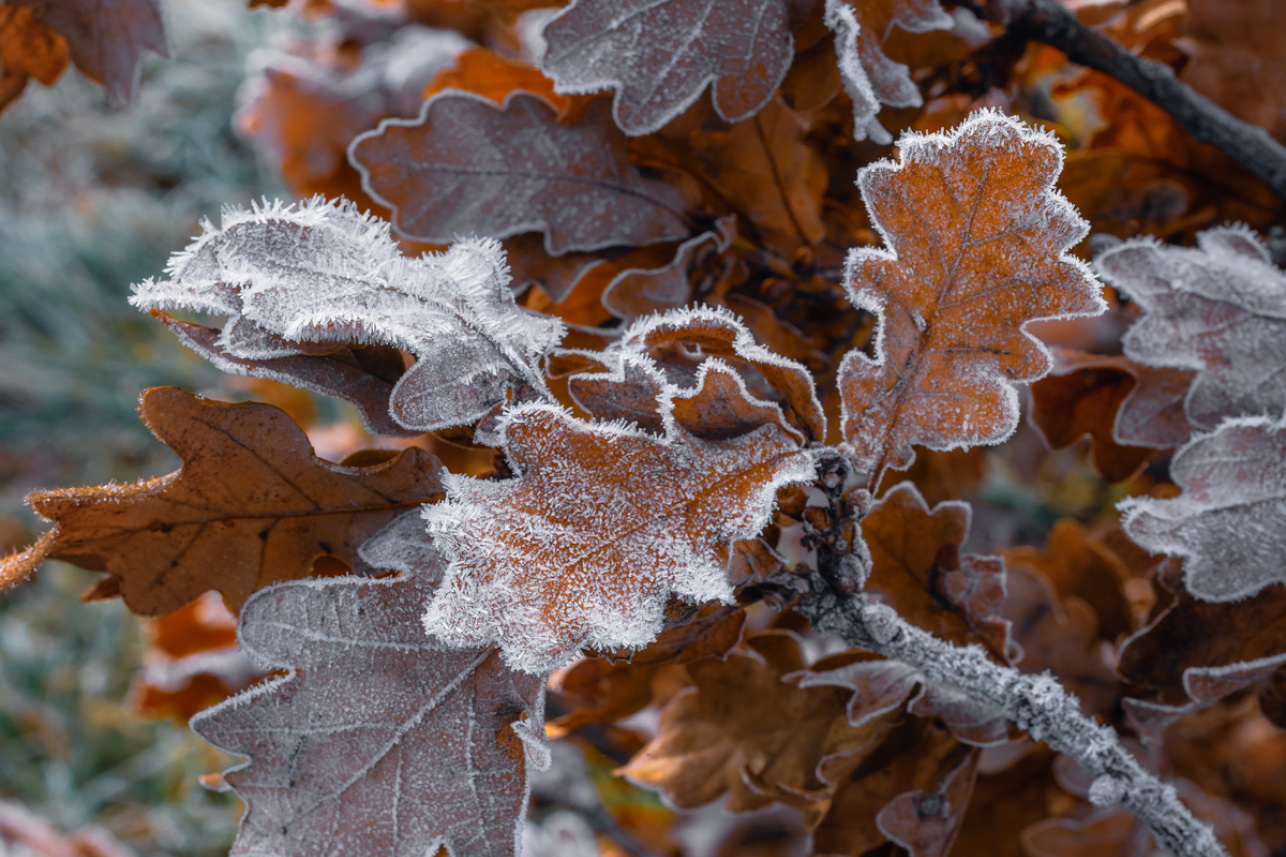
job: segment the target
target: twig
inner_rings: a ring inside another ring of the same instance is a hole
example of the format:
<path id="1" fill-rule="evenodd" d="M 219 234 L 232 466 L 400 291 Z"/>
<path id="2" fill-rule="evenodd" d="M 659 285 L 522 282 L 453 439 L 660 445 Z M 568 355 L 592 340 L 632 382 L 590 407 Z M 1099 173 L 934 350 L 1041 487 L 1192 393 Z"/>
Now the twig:
<path id="1" fill-rule="evenodd" d="M 983 6 L 976 0 L 956 0 L 962 5 L 1004 26 L 1017 35 L 1055 47 L 1076 63 L 1109 75 L 1166 111 L 1197 140 L 1214 145 L 1262 180 L 1277 196 L 1286 199 L 1286 148 L 1261 128 L 1238 119 L 1176 78 L 1170 66 L 1140 57 L 1126 50 L 1098 31 L 1083 25 L 1067 7 L 1055 0 L 992 0 Z"/>

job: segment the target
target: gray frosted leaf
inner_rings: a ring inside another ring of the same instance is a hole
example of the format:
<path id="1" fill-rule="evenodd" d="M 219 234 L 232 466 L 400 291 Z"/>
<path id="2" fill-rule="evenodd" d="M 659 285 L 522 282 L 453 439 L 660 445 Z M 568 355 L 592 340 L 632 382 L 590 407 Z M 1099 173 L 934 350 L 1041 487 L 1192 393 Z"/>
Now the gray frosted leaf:
<path id="1" fill-rule="evenodd" d="M 1107 281 L 1141 307 L 1144 314 L 1123 337 L 1124 354 L 1147 366 L 1197 370 L 1185 401 L 1186 416 L 1196 426 L 1210 430 L 1225 417 L 1267 413 L 1279 417 L 1286 408 L 1286 275 L 1274 266 L 1258 236 L 1241 226 L 1224 226 L 1199 234 L 1197 248 L 1168 247 L 1147 239 L 1134 239 L 1098 256 L 1095 265 Z"/>
<path id="2" fill-rule="evenodd" d="M 528 736 L 542 733 L 543 677 L 510 671 L 492 649 L 446 649 L 424 633 L 418 618 L 429 591 L 419 575 L 403 579 L 370 581 L 345 578 L 291 582 L 259 591 L 241 610 L 239 644 L 262 666 L 287 668 L 289 673 L 196 715 L 191 728 L 211 745 L 249 760 L 225 772 L 224 780 L 247 804 L 231 854 L 285 857 L 427 857 L 444 845 L 451 854 L 475 857 L 517 857 L 528 797 Z"/>
<path id="3" fill-rule="evenodd" d="M 1227 420 L 1212 433 L 1195 438 L 1176 453 L 1171 468 L 1172 478 L 1184 490 L 1180 496 L 1168 499 L 1130 498 L 1118 505 L 1124 514 L 1124 529 L 1137 543 L 1151 551 L 1182 556 L 1186 587 L 1193 596 L 1206 601 L 1223 602 L 1243 599 L 1276 582 L 1286 582 L 1286 486 L 1286 434 L 1282 424 L 1263 416 Z"/>
<path id="4" fill-rule="evenodd" d="M 729 123 L 748 119 L 767 103 L 784 78 L 793 60 L 793 41 L 788 18 L 789 0 L 576 0 L 547 24 L 542 33 L 549 47 L 540 65 L 560 93 L 589 93 L 608 88 L 617 90 L 612 107 L 616 124 L 630 136 L 653 133 L 686 110 L 711 85 L 715 110 Z"/>
<path id="5" fill-rule="evenodd" d="M 672 183 L 643 177 L 627 160 L 626 137 L 612 124 L 606 103 L 591 103 L 575 123 L 561 123 L 554 108 L 539 96 L 519 90 L 507 97 L 502 108 L 477 95 L 449 90 L 428 100 L 416 120 L 389 120 L 353 141 L 349 157 L 363 175 L 363 186 L 373 198 L 394 210 L 394 224 L 401 234 L 419 240 L 446 244 L 462 233 L 504 238 L 531 231 L 544 232 L 546 249 L 551 255 L 623 245 L 640 246 L 687 237 L 689 231 L 684 211 L 696 198 Z"/>
<path id="6" fill-rule="evenodd" d="M 404 258 L 383 221 L 358 213 L 350 203 L 314 199 L 299 205 L 225 210 L 221 229 L 205 223 L 204 233 L 170 261 L 167 280 L 136 284 L 131 304 L 150 311 L 183 309 L 229 317 L 218 338 L 210 339 L 211 330 L 167 319 L 182 341 L 226 371 L 271 378 L 347 399 L 357 404 L 369 429 L 386 433 L 414 433 L 474 422 L 500 403 L 515 385 L 545 390 L 538 362 L 564 335 L 561 321 L 517 306 L 509 286 L 509 272 L 498 242 L 482 239 L 461 240 L 444 253 Z M 404 373 L 395 349 L 415 353 L 418 361 Z"/>

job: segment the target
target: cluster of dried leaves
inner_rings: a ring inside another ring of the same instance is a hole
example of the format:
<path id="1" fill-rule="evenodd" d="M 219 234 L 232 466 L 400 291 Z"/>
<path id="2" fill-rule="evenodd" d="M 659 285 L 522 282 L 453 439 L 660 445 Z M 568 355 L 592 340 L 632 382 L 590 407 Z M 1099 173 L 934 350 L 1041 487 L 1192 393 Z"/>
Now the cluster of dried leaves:
<path id="1" fill-rule="evenodd" d="M 220 403 L 168 387 L 142 393 L 141 418 L 184 462 L 176 473 L 134 484 L 37 492 L 29 502 L 54 527 L 0 566 L 0 586 L 57 557 L 103 574 L 90 598 L 120 597 L 149 622 L 153 655 L 137 689 L 141 709 L 189 716 L 198 735 L 248 761 L 210 780 L 247 802 L 234 854 L 516 856 L 529 804 L 562 804 L 590 817 L 604 853 L 684 853 L 683 814 L 648 820 L 530 782 L 562 740 L 683 810 L 713 804 L 752 817 L 702 854 L 1146 856 L 1156 847 L 1114 779 L 1036 741 L 1041 711 L 1019 718 L 922 665 L 878 654 L 887 634 L 859 617 L 887 615 L 987 658 L 1000 676 L 1049 673 L 1165 781 L 1232 854 L 1256 857 L 1285 849 L 1286 657 L 1286 280 L 1260 231 L 1281 215 L 1283 202 L 1228 156 L 1196 142 L 1161 106 L 994 21 L 989 4 L 902 0 L 410 0 L 406 3 L 314 2 L 296 12 L 330 21 L 322 37 L 267 62 L 248 86 L 239 129 L 267 150 L 303 203 L 227 211 L 132 299 L 224 371 L 341 398 L 356 407 L 365 429 L 337 462 L 317 457 L 306 430 L 276 405 Z M 1270 2 L 1145 1 L 1066 4 L 1129 51 L 1178 68 L 1184 82 L 1282 139 L 1286 70 L 1268 34 L 1283 23 Z M 33 78 L 49 84 L 70 59 L 117 96 L 131 94 L 144 48 L 165 54 L 164 16 L 152 0 L 88 4 L 9 0 L 0 7 L 1 105 Z M 1106 490 L 1061 520 L 1047 473 L 1087 455 Z M 1024 545 L 995 488 L 1008 479 L 1042 502 L 1044 548 Z M 276 675 L 209 709 L 269 670 Z"/>

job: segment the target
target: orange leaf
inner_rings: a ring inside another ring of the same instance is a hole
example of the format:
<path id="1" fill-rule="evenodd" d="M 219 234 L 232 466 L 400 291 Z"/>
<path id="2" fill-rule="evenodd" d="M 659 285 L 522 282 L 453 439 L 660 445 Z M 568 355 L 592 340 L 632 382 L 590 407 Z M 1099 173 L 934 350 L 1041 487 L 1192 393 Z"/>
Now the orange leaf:
<path id="1" fill-rule="evenodd" d="M 886 161 L 864 168 L 858 175 L 863 197 L 888 247 L 852 250 L 846 266 L 846 284 L 854 304 L 880 316 L 874 360 L 855 350 L 846 355 L 840 369 L 843 432 L 861 466 L 871 472 L 874 485 L 885 468 L 904 469 L 914 458 L 912 443 L 942 450 L 1004 441 L 1016 428 L 1019 412 L 1013 382 L 1038 379 L 1050 369 L 1049 352 L 1022 327 L 1033 319 L 1099 314 L 1106 308 L 1091 271 L 1065 251 L 1084 236 L 1087 226 L 1052 185 L 1061 165 L 1061 149 L 1052 138 L 999 114 L 980 111 L 950 134 L 905 135 L 900 142 L 901 162 Z"/>
<path id="2" fill-rule="evenodd" d="M 140 415 L 150 429 L 185 461 L 177 472 L 137 483 L 39 492 L 28 498 L 34 510 L 57 525 L 35 546 L 0 563 L 0 583 L 21 578 L 47 557 L 68 561 L 110 575 L 99 584 L 120 592 L 133 612 L 152 616 L 175 610 L 207 590 L 218 590 L 235 611 L 253 591 L 274 582 L 310 576 L 316 557 L 333 555 L 360 574 L 373 571 L 357 554 L 357 547 L 399 513 L 441 497 L 440 464 L 414 447 L 386 462 L 366 467 L 345 467 L 315 458 L 305 434 L 279 409 L 261 404 L 227 404 L 203 399 L 170 386 L 147 390 L 140 398 Z"/>
<path id="3" fill-rule="evenodd" d="M 553 81 L 546 77 L 534 66 L 503 56 L 488 48 L 476 47 L 464 50 L 456 56 L 453 65 L 439 72 L 426 86 L 423 95 L 427 99 L 447 89 L 455 89 L 475 93 L 502 106 L 508 94 L 516 90 L 523 90 L 542 97 L 561 113 L 568 104 L 568 99 L 554 92 Z"/>
<path id="4" fill-rule="evenodd" d="M 35 18 L 31 9 L 0 5 L 0 112 L 19 98 L 30 78 L 34 78 L 46 86 L 52 86 L 62 74 L 68 64 L 68 47 L 63 37 Z"/>
<path id="5" fill-rule="evenodd" d="M 617 424 L 587 423 L 554 406 L 532 403 L 508 410 L 499 426 L 510 467 L 519 476 L 500 482 L 450 476 L 447 500 L 426 511 L 429 529 L 452 563 L 425 617 L 426 628 L 457 645 L 498 645 L 513 667 L 542 673 L 567 663 L 581 646 L 641 648 L 660 632 L 666 603 L 672 593 L 692 602 L 733 600 L 726 570 L 733 541 L 755 537 L 771 519 L 777 487 L 812 478 L 813 462 L 793 438 L 774 424 L 726 441 L 703 441 L 667 419 L 663 438 Z"/>

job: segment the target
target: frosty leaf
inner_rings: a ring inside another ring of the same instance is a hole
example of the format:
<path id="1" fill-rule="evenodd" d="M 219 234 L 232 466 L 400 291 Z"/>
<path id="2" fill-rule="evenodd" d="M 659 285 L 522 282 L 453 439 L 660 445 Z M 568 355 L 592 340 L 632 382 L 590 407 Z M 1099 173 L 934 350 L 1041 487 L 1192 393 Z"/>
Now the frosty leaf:
<path id="1" fill-rule="evenodd" d="M 969 532 L 971 507 L 961 501 L 943 502 L 930 510 L 913 484 L 903 483 L 888 492 L 862 522 L 862 537 L 870 551 L 872 566 L 865 590 L 879 597 L 902 617 L 941 638 L 962 644 L 981 643 L 1002 662 L 1012 658 L 1009 624 L 1001 615 L 1005 594 L 1005 567 L 999 557 L 960 556 L 959 551 Z"/>
<path id="2" fill-rule="evenodd" d="M 536 67 L 502 55 L 491 49 L 483 47 L 471 47 L 456 53 L 452 65 L 435 75 L 423 92 L 423 97 L 427 99 L 447 89 L 461 90 L 482 96 L 501 106 L 509 94 L 516 90 L 523 90 L 542 97 L 560 112 L 567 107 L 568 99 L 555 93 L 552 82 Z"/>
<path id="3" fill-rule="evenodd" d="M 569 661 L 580 647 L 637 648 L 649 643 L 660 630 L 667 598 L 672 594 L 694 602 L 733 599 L 726 573 L 731 543 L 756 536 L 771 518 L 776 490 L 787 483 L 811 479 L 814 465 L 790 436 L 772 424 L 728 441 L 703 441 L 688 434 L 667 416 L 663 438 L 619 424 L 586 423 L 551 405 L 531 404 L 509 409 L 500 422 L 501 437 L 514 478 L 500 482 L 453 476 L 447 477 L 448 500 L 425 509 L 429 529 L 452 564 L 425 617 L 426 629 L 455 645 L 498 645 L 513 668 L 545 673 Z"/>
<path id="4" fill-rule="evenodd" d="M 658 267 L 626 267 L 618 263 L 614 268 L 619 268 L 604 290 L 601 299 L 604 306 L 618 317 L 629 319 L 686 306 L 691 300 L 692 286 L 689 280 L 689 271 L 703 259 L 728 249 L 735 236 L 735 217 L 724 217 L 719 219 L 714 232 L 703 233 L 682 243 L 669 261 Z"/>
<path id="5" fill-rule="evenodd" d="M 704 356 L 718 357 L 738 369 L 746 380 L 750 392 L 761 398 L 778 398 L 789 422 L 812 440 L 822 440 L 825 435 L 825 417 L 815 392 L 812 374 L 800 363 L 775 353 L 757 342 L 744 322 L 728 311 L 710 307 L 693 307 L 656 315 L 639 320 L 624 331 L 619 346 L 622 350 L 648 356 L 660 366 L 669 383 L 689 387 Z M 701 355 L 693 361 L 692 354 Z"/>
<path id="6" fill-rule="evenodd" d="M 1089 268 L 1065 252 L 1085 234 L 1086 225 L 1052 185 L 1061 165 L 1060 147 L 1053 138 L 998 113 L 978 112 L 949 134 L 906 135 L 900 140 L 901 162 L 884 161 L 862 169 L 858 179 L 865 202 L 888 247 L 851 250 L 846 266 L 846 286 L 854 304 L 879 316 L 874 360 L 855 350 L 846 354 L 839 371 L 843 432 L 860 466 L 872 472 L 873 484 L 886 467 L 903 469 L 913 461 L 913 443 L 940 450 L 1004 441 L 1016 428 L 1019 412 L 1013 382 L 1034 380 L 1047 372 L 1051 361 L 1045 347 L 1022 328 L 1033 319 L 1097 314 L 1106 309 Z"/>
<path id="7" fill-rule="evenodd" d="M 852 688 L 854 692 L 847 709 L 849 724 L 858 727 L 895 710 L 907 710 L 919 717 L 940 719 L 958 740 L 982 746 L 999 744 L 1008 740 L 1009 722 L 1002 710 L 970 698 L 944 685 L 932 683 L 914 667 L 896 661 L 863 659 L 843 666 L 822 670 L 820 664 L 798 679 L 799 687 L 832 686 Z"/>
<path id="8" fill-rule="evenodd" d="M 1180 585 L 1181 571 L 1175 560 L 1163 563 L 1158 575 L 1161 586 L 1172 594 L 1173 602 L 1143 628 L 1120 645 L 1117 668 L 1122 677 L 1147 691 L 1124 701 L 1125 708 L 1140 731 L 1156 738 L 1168 725 L 1182 717 L 1208 707 L 1229 694 L 1250 687 L 1261 686 L 1286 663 L 1286 588 L 1273 585 L 1235 604 L 1209 603 L 1195 598 Z"/>
<path id="9" fill-rule="evenodd" d="M 33 16 L 32 10 L 15 6 L 0 5 L 0 112 L 20 97 L 29 79 L 34 78 L 46 86 L 51 86 L 60 78 L 68 63 L 68 45 L 61 36 Z"/>
<path id="10" fill-rule="evenodd" d="M 1150 551 L 1182 556 L 1186 589 L 1204 601 L 1221 602 L 1236 601 L 1253 595 L 1274 582 L 1286 582 L 1286 567 L 1281 560 L 1286 553 L 1286 435 L 1281 424 L 1263 416 L 1225 420 L 1215 432 L 1197 437 L 1178 451 L 1171 464 L 1171 477 L 1184 491 L 1178 498 L 1130 498 L 1117 505 L 1124 515 L 1123 527 L 1133 540 Z"/>
<path id="11" fill-rule="evenodd" d="M 621 772 L 637 783 L 662 791 L 671 802 L 682 808 L 700 807 L 728 793 L 726 808 L 733 812 L 757 811 L 777 799 L 794 803 L 824 799 L 830 788 L 817 771 L 823 760 L 842 755 L 855 761 L 867 757 L 895 724 L 897 716 L 874 718 L 859 727 L 850 726 L 844 711 L 850 692 L 834 687 L 803 687 L 785 676 L 802 671 L 804 664 L 799 644 L 793 635 L 779 631 L 758 635 L 723 660 L 705 660 L 687 666 L 694 685 L 673 698 L 662 712 L 658 734 Z"/>
<path id="12" fill-rule="evenodd" d="M 1286 404 L 1286 275 L 1274 266 L 1258 237 L 1243 227 L 1230 226 L 1207 230 L 1198 236 L 1199 249 L 1168 247 L 1143 239 L 1127 242 L 1099 256 L 1094 263 L 1105 279 L 1144 309 L 1144 315 L 1123 338 L 1124 354 L 1145 365 L 1198 371 L 1185 400 L 1186 415 L 1197 426 L 1211 430 L 1223 417 L 1267 413 L 1281 417 Z"/>
<path id="13" fill-rule="evenodd" d="M 185 461 L 173 474 L 137 483 L 39 492 L 28 497 L 33 510 L 57 525 L 29 550 L 0 563 L 0 583 L 19 579 L 47 558 L 61 559 L 109 575 L 102 585 L 120 593 L 133 612 L 154 616 L 176 610 L 206 590 L 218 590 L 235 610 L 256 590 L 273 582 L 309 576 L 316 557 L 334 557 L 361 574 L 373 571 L 357 554 L 357 547 L 401 512 L 442 497 L 439 463 L 415 447 L 383 463 L 364 467 L 345 467 L 315 458 L 306 435 L 281 410 L 265 404 L 228 404 L 206 400 L 174 388 L 152 388 L 140 398 L 140 414 L 150 429 Z"/>
<path id="14" fill-rule="evenodd" d="M 72 60 L 82 73 L 103 85 L 110 100 L 116 103 L 133 101 L 140 78 L 144 52 L 149 50 L 164 58 L 172 57 L 167 12 L 162 0 L 7 0 L 8 5 L 30 8 L 35 18 L 66 38 Z"/>
<path id="15" fill-rule="evenodd" d="M 543 33 L 548 45 L 541 68 L 556 81 L 556 90 L 563 93 L 590 93 L 606 88 L 616 89 L 612 113 L 618 127 L 633 136 L 653 133 L 679 115 L 711 85 L 715 111 L 728 122 L 737 122 L 752 116 L 767 103 L 787 73 L 794 55 L 788 17 L 789 0 L 576 0 L 546 24 Z"/>
<path id="16" fill-rule="evenodd" d="M 542 734 L 542 679 L 505 668 L 495 650 L 446 650 L 424 633 L 417 619 L 429 589 L 419 577 L 374 581 L 343 579 L 286 583 L 264 590 L 244 605 L 239 628 L 240 645 L 265 667 L 287 668 L 289 673 L 195 716 L 191 729 L 217 748 L 249 759 L 224 773 L 224 779 L 247 804 L 232 855 L 426 857 L 444 845 L 451 856 L 516 857 L 527 800 L 527 736 Z"/>
<path id="17" fill-rule="evenodd" d="M 510 388 L 521 385 L 545 389 L 537 362 L 562 338 L 560 321 L 516 306 L 502 252 L 494 240 L 463 240 L 443 254 L 410 259 L 402 256 L 383 221 L 358 213 L 350 204 L 313 199 L 296 207 L 277 204 L 251 210 L 225 209 L 220 230 L 207 223 L 201 236 L 171 259 L 166 282 L 147 281 L 134 287 L 133 305 L 152 310 L 179 308 L 230 317 L 216 341 L 206 344 L 191 329 L 180 329 L 184 341 L 227 371 L 269 377 L 355 400 L 367 415 L 374 411 L 373 390 L 395 379 L 386 408 L 394 423 L 410 431 L 425 431 L 474 422 L 507 398 Z M 387 367 L 363 366 L 357 347 L 373 345 L 398 348 L 415 353 L 419 358 L 400 378 Z M 372 389 L 363 389 L 363 373 L 379 376 Z M 367 418 L 372 430 L 386 426 L 381 415 Z"/>
<path id="18" fill-rule="evenodd" d="M 875 118 L 882 104 L 897 107 L 914 107 L 923 104 L 919 91 L 912 81 L 907 66 L 892 60 L 883 52 L 883 44 L 895 25 L 911 33 L 953 28 L 954 20 L 940 6 L 937 0 L 825 0 L 825 22 L 835 35 L 835 52 L 844 88 L 853 104 L 855 140 L 862 140 L 868 137 L 880 144 L 890 143 L 893 139 Z"/>
<path id="19" fill-rule="evenodd" d="M 353 141 L 350 152 L 369 195 L 393 210 L 397 231 L 416 240 L 445 243 L 464 233 L 503 238 L 534 230 L 544 232 L 546 250 L 554 256 L 573 250 L 594 250 L 616 245 L 642 245 L 686 237 L 689 231 L 685 211 L 691 202 L 686 192 L 671 184 L 642 176 L 626 159 L 626 139 L 612 124 L 605 103 L 591 103 L 574 124 L 561 124 L 553 107 L 539 96 L 515 90 L 500 107 L 477 95 L 448 90 L 426 101 L 417 120 L 390 120 Z"/>

